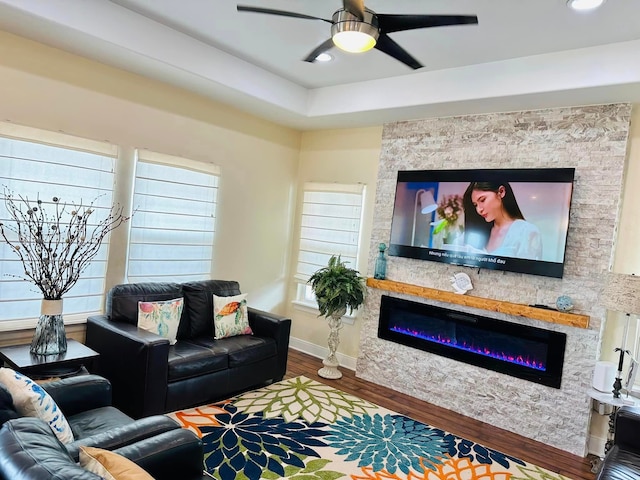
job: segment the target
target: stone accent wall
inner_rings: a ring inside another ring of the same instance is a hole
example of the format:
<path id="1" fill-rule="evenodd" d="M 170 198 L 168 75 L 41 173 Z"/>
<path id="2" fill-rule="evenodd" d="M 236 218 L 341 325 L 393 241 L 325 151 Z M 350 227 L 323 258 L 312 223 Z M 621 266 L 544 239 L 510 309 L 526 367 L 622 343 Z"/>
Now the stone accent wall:
<path id="1" fill-rule="evenodd" d="M 561 390 L 551 388 L 378 339 L 377 332 L 381 291 L 370 288 L 363 311 L 356 375 L 462 414 L 578 455 L 586 455 L 590 408 L 587 393 L 600 346 L 600 332 L 605 313 L 599 302 L 603 277 L 610 267 L 621 196 L 631 105 L 619 104 L 420 120 L 385 125 L 378 174 L 375 212 L 368 271 L 373 272 L 378 243 L 389 243 L 397 170 L 575 167 L 576 171 L 563 279 L 446 265 L 440 263 L 395 257 L 388 258 L 387 279 L 451 291 L 449 278 L 461 270 L 471 277 L 474 287 L 470 295 L 525 304 L 553 304 L 560 294 L 573 297 L 576 311 L 591 316 L 588 330 L 462 307 L 458 310 L 567 333 L 567 342 Z M 403 298 L 451 308 L 450 304 L 411 297 Z"/>

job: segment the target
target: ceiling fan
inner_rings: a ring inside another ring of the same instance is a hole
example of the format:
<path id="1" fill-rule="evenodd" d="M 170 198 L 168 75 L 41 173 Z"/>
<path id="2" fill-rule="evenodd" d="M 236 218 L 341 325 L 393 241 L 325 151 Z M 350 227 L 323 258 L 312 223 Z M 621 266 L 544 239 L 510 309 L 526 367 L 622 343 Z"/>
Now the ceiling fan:
<path id="1" fill-rule="evenodd" d="M 331 20 L 294 12 L 241 5 L 237 5 L 237 11 L 258 13 L 313 20 L 320 20 L 331 24 L 331 38 L 327 40 L 318 46 L 303 59 L 307 62 L 314 62 L 318 56 L 335 46 L 348 52 L 359 53 L 375 48 L 389 55 L 399 61 L 414 69 L 424 66 L 393 40 L 389 37 L 387 33 L 423 28 L 465 24 L 478 24 L 477 16 L 467 15 L 412 15 L 378 14 L 364 6 L 364 0 L 343 0 L 343 8 L 337 10 L 333 15 Z"/>

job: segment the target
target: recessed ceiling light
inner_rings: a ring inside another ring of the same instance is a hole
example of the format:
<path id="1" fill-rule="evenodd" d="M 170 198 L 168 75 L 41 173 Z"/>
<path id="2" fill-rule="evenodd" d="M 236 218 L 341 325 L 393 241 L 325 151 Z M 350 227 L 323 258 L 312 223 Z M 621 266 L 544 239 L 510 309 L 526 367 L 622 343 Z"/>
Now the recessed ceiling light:
<path id="1" fill-rule="evenodd" d="M 315 59 L 316 61 L 321 62 L 328 62 L 332 60 L 333 58 L 330 54 L 326 53 L 322 52 L 324 53 L 320 53 Z"/>
<path id="2" fill-rule="evenodd" d="M 567 5 L 574 10 L 583 11 L 592 10 L 597 8 L 601 6 L 606 0 L 567 0 Z"/>

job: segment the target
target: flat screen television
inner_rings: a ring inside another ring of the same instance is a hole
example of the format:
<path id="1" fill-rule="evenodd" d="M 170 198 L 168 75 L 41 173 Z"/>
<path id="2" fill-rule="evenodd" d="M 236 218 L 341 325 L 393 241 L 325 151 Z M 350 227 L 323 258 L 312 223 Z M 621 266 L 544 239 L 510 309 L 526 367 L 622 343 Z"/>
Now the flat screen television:
<path id="1" fill-rule="evenodd" d="M 530 169 L 430 170 L 398 171 L 388 255 L 406 257 L 464 266 L 501 270 L 560 278 L 563 274 L 575 169 L 571 168 Z"/>

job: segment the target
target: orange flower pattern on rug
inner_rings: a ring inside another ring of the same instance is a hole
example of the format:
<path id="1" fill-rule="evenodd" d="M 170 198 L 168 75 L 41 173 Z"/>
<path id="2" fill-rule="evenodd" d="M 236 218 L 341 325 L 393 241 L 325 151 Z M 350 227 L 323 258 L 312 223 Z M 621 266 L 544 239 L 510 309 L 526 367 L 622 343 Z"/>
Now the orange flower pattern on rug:
<path id="1" fill-rule="evenodd" d="M 216 417 L 216 415 L 226 412 L 221 406 L 227 402 L 222 402 L 218 404 L 213 404 L 180 411 L 168 414 L 168 415 L 179 423 L 181 427 L 189 430 L 195 433 L 200 438 L 204 437 L 200 427 L 221 426 Z"/>

